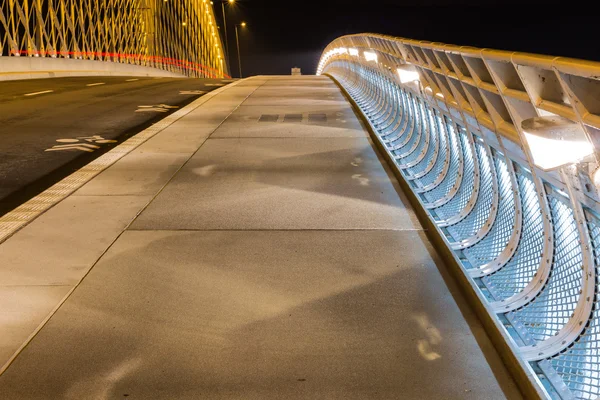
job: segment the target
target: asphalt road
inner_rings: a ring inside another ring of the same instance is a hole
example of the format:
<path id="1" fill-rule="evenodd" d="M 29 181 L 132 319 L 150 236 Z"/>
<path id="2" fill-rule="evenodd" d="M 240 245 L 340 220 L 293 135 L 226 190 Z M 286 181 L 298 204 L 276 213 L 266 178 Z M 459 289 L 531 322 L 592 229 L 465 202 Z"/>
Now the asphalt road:
<path id="1" fill-rule="evenodd" d="M 199 97 L 203 94 L 229 83 L 232 80 L 116 77 L 82 77 L 0 82 L 0 216 L 13 209 L 109 150 L 118 144 Z"/>

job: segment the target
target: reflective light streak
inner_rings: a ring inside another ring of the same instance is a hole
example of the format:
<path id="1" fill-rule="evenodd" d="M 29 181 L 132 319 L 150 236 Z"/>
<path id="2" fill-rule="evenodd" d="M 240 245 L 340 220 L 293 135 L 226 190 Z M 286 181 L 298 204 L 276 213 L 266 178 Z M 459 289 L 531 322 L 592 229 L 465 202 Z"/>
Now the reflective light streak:
<path id="1" fill-rule="evenodd" d="M 204 74 L 211 78 L 219 78 L 223 76 L 226 78 L 231 78 L 231 76 L 222 73 L 214 68 L 184 60 L 139 54 L 110 53 L 108 52 L 84 52 L 62 51 L 58 52 L 42 51 L 38 51 L 34 52 L 25 50 L 19 51 L 11 50 L 11 54 L 15 56 L 50 56 L 55 57 L 57 54 L 63 57 L 68 58 L 73 57 L 77 59 L 86 58 L 95 58 L 102 62 L 106 58 L 111 58 L 116 59 L 115 61 L 131 63 L 135 61 L 145 61 L 164 66 L 173 66 Z"/>

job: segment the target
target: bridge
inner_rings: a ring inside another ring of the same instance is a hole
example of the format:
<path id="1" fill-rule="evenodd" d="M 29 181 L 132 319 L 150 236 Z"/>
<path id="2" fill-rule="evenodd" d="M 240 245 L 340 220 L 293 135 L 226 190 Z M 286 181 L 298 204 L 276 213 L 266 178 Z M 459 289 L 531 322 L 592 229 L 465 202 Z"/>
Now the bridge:
<path id="1" fill-rule="evenodd" d="M 5 156 L 0 168 L 0 399 L 208 398 L 213 399 L 600 399 L 600 233 L 598 133 L 600 126 L 600 64 L 581 60 L 447 45 L 372 34 L 339 37 L 324 50 L 315 75 L 229 78 L 215 17 L 207 1 L 101 1 L 93 11 L 81 1 L 1 1 L 0 8 L 0 89 L 0 147 Z M 107 27 L 121 26 L 115 37 Z"/>

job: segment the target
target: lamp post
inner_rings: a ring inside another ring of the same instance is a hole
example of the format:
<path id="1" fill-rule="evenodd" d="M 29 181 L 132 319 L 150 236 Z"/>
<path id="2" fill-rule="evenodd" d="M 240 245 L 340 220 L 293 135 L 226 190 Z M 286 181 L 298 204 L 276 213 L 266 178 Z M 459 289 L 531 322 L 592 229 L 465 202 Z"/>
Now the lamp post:
<path id="1" fill-rule="evenodd" d="M 242 24 L 237 24 L 235 25 L 236 37 L 237 45 L 238 59 L 239 67 L 240 79 L 243 78 L 242 72 L 242 68 L 241 57 L 239 39 L 238 26 L 245 27 L 246 27 L 247 24 L 244 22 L 240 23 Z"/>
<path id="2" fill-rule="evenodd" d="M 234 0 L 223 0 L 221 1 L 223 17 L 224 33 L 225 49 L 227 60 L 229 60 L 228 41 L 227 29 L 226 16 L 225 4 L 227 3 L 232 4 L 236 1 Z"/>

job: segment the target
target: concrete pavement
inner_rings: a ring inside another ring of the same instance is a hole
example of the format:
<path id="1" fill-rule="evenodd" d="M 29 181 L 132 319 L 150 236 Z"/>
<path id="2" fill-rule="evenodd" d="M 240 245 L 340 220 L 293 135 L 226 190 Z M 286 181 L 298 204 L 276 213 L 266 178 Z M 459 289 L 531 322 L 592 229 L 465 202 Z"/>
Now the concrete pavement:
<path id="1" fill-rule="evenodd" d="M 326 77 L 254 77 L 229 86 L 140 146 L 0 245 L 0 347 L 0 365 L 9 360 L 0 379 L 0 398 L 18 399 L 138 398 L 143 399 L 517 399 L 521 397 L 480 325 L 463 301 L 390 172 L 381 162 L 366 131 L 335 84 Z"/>

